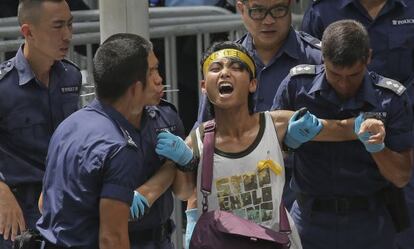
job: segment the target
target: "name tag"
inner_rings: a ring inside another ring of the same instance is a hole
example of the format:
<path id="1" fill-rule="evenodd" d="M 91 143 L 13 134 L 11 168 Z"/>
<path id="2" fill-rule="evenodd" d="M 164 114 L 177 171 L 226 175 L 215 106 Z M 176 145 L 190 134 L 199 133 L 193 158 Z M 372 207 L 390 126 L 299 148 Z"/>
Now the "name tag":
<path id="1" fill-rule="evenodd" d="M 170 126 L 161 128 L 156 128 L 156 132 L 157 134 L 161 132 L 169 132 L 173 133 L 177 129 L 176 125 L 174 125 Z"/>
<path id="2" fill-rule="evenodd" d="M 404 19 L 400 20 L 392 20 L 392 25 L 396 26 L 400 25 L 413 24 L 414 24 L 414 19 Z"/>
<path id="3" fill-rule="evenodd" d="M 79 91 L 79 86 L 70 86 L 68 87 L 63 87 L 61 88 L 61 92 L 62 94 L 71 93 L 78 93 Z"/>

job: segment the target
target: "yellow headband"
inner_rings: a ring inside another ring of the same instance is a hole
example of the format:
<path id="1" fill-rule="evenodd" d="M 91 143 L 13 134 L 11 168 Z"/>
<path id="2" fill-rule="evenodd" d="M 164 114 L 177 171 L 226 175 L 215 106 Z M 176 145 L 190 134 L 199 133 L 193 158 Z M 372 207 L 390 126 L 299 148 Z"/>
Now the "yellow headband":
<path id="1" fill-rule="evenodd" d="M 253 77 L 255 77 L 255 65 L 253 61 L 252 61 L 250 57 L 241 51 L 234 49 L 223 49 L 213 53 L 204 61 L 203 66 L 203 70 L 204 74 L 206 74 L 211 64 L 218 59 L 230 57 L 235 57 L 239 59 L 247 65 L 253 74 Z"/>

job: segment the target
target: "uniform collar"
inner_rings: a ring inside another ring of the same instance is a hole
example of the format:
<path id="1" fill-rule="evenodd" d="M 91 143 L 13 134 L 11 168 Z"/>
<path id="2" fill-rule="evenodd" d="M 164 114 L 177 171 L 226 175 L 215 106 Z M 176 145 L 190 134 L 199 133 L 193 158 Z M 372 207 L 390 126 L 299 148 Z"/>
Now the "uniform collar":
<path id="1" fill-rule="evenodd" d="M 366 72 L 364 77 L 364 81 L 361 87 L 362 87 L 356 96 L 350 101 L 354 101 L 357 103 L 361 103 L 365 102 L 370 104 L 374 106 L 378 106 L 377 100 L 375 96 L 375 90 L 373 86 L 372 79 L 368 72 Z M 308 92 L 310 94 L 317 92 L 321 92 L 321 94 L 332 100 L 334 99 L 334 91 L 332 87 L 328 83 L 325 76 L 325 70 L 322 64 L 321 66 L 317 67 L 316 70 L 317 76 L 311 88 Z"/>
<path id="2" fill-rule="evenodd" d="M 16 54 L 14 63 L 18 73 L 19 79 L 19 85 L 24 85 L 31 81 L 31 80 L 35 78 L 34 74 L 28 62 L 23 53 L 23 51 L 24 43 L 19 49 L 17 53 Z"/>
<path id="3" fill-rule="evenodd" d="M 119 112 L 111 106 L 104 103 L 96 98 L 88 105 L 88 106 L 93 109 L 102 114 L 103 114 L 113 120 L 118 125 L 122 127 L 120 128 L 126 129 L 129 133 L 130 134 L 134 134 L 135 130 L 135 127 Z"/>
<path id="4" fill-rule="evenodd" d="M 154 118 L 159 114 L 160 110 L 158 106 L 146 106 L 145 109 L 145 115 L 148 116 L 148 117 L 153 119 Z"/>
<path id="5" fill-rule="evenodd" d="M 299 59 L 298 45 L 297 36 L 295 31 L 291 25 L 287 38 L 279 50 L 276 55 L 274 55 L 270 63 L 268 64 L 271 64 L 278 56 L 279 58 L 282 53 L 286 53 L 289 56 L 295 59 Z M 258 58 L 253 42 L 253 38 L 250 33 L 248 33 L 242 43 L 242 44 L 249 52 L 251 54 L 255 57 Z"/>
<path id="6" fill-rule="evenodd" d="M 19 49 L 17 53 L 16 54 L 14 63 L 18 73 L 19 77 L 19 85 L 24 85 L 28 83 L 33 79 L 35 78 L 35 76 L 26 58 L 23 53 L 23 51 L 24 43 Z M 67 71 L 67 68 L 62 61 L 54 61 L 56 62 L 52 65 L 51 70 L 53 70 L 57 72 L 57 77 L 64 77 L 64 74 L 59 72 Z"/>
<path id="7" fill-rule="evenodd" d="M 357 0 L 341 0 L 341 3 L 339 5 L 341 9 L 344 8 L 350 4 L 354 3 L 355 4 L 359 4 L 359 1 Z M 387 0 L 389 1 L 385 4 L 387 5 L 396 3 L 400 3 L 403 7 L 407 7 L 406 2 L 405 4 L 405 0 Z"/>

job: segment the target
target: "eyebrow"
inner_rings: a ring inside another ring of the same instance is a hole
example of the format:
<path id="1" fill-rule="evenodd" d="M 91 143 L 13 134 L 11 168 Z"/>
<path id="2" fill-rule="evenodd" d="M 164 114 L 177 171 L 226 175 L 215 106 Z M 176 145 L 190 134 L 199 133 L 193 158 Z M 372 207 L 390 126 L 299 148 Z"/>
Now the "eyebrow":
<path id="1" fill-rule="evenodd" d="M 62 24 L 69 23 L 73 22 L 73 16 L 71 16 L 69 20 L 65 21 L 67 20 L 57 19 L 59 20 L 55 20 L 51 23 L 56 24 Z"/>

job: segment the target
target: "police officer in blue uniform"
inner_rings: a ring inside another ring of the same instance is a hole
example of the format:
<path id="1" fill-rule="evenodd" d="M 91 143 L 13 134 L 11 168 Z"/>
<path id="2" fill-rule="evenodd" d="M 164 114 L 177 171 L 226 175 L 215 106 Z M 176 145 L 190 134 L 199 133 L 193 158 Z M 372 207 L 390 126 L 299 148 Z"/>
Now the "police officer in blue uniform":
<path id="1" fill-rule="evenodd" d="M 407 0 L 384 0 L 380 1 L 362 0 L 314 0 L 312 4 L 305 14 L 302 23 L 302 30 L 320 39 L 325 28 L 332 22 L 343 19 L 353 19 L 362 23 L 368 31 L 371 41 L 371 47 L 373 51 L 372 61 L 368 67 L 369 70 L 377 72 L 385 76 L 399 81 L 407 86 L 407 80 L 413 74 L 414 70 L 414 2 Z"/>
<path id="2" fill-rule="evenodd" d="M 40 1 L 26 0 L 20 2 L 18 17 L 25 41 L 14 57 L 0 65 L 0 232 L 0 248 L 11 248 L 11 242 L 18 233 L 28 228 L 33 229 L 40 214 L 37 208 L 37 203 L 40 193 L 48 144 L 53 132 L 62 120 L 78 109 L 81 75 L 77 66 L 63 58 L 67 53 L 72 34 L 72 17 L 66 1 Z"/>
<path id="3" fill-rule="evenodd" d="M 237 7 L 248 32 L 238 42 L 242 44 L 249 52 L 253 57 L 257 66 L 256 72 L 258 83 L 258 88 L 255 94 L 255 112 L 265 111 L 270 109 L 275 94 L 281 82 L 288 73 L 291 68 L 299 64 L 322 64 L 322 59 L 320 48 L 320 41 L 302 32 L 295 31 L 291 25 L 291 21 L 292 17 L 290 7 L 292 1 L 288 0 L 279 1 L 277 0 L 268 1 L 262 0 L 252 1 L 246 0 L 240 1 L 237 1 Z M 208 103 L 207 98 L 204 94 L 200 101 L 198 114 L 197 125 L 212 118 L 208 111 Z"/>
<path id="4" fill-rule="evenodd" d="M 118 34 L 110 37 L 102 44 L 95 55 L 93 71 L 96 87 L 97 99 L 85 108 L 78 111 L 62 122 L 52 137 L 49 148 L 43 191 L 43 213 L 37 224 L 37 228 L 46 240 L 46 248 L 130 248 L 128 233 L 129 208 L 133 200 L 135 189 L 146 181 L 144 161 L 146 150 L 144 141 L 136 130 L 139 126 L 146 101 L 146 91 L 151 88 L 147 84 L 150 80 L 152 73 L 149 67 L 150 61 L 154 56 L 150 42 L 139 36 L 131 34 Z"/>
<path id="5" fill-rule="evenodd" d="M 362 24 L 352 20 L 345 20 L 331 24 L 324 33 L 322 41 L 322 48 L 325 64 L 320 66 L 310 65 L 300 65 L 292 68 L 290 74 L 282 83 L 276 95 L 273 108 L 296 110 L 305 106 L 317 116 L 326 119 L 341 119 L 357 116 L 362 112 L 367 112 L 384 120 L 386 128 L 385 147 L 377 147 L 367 143 L 367 134 L 360 134 L 356 125 L 356 132 L 360 141 L 334 143 L 312 142 L 304 144 L 295 151 L 294 158 L 292 185 L 297 195 L 297 200 L 290 211 L 299 231 L 304 249 L 320 248 L 394 248 L 395 231 L 390 215 L 385 206 L 384 191 L 392 184 L 398 187 L 406 185 L 412 170 L 410 156 L 413 139 L 412 129 L 413 117 L 409 99 L 402 84 L 396 81 L 365 70 L 370 59 L 369 36 Z"/>

